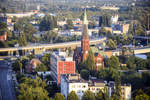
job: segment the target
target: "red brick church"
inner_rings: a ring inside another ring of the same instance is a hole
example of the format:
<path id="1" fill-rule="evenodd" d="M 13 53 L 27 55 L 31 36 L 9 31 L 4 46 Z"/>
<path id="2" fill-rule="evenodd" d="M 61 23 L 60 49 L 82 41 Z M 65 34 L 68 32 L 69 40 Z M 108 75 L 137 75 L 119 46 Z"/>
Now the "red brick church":
<path id="1" fill-rule="evenodd" d="M 87 18 L 86 9 L 84 13 L 83 25 L 82 36 L 81 43 L 81 47 L 77 47 L 74 52 L 74 58 L 77 64 L 79 64 L 81 62 L 85 61 L 87 58 L 90 47 L 89 46 L 89 40 L 90 40 L 88 32 L 88 22 Z M 103 58 L 99 53 L 94 53 L 96 68 L 98 71 L 99 69 L 104 67 Z"/>

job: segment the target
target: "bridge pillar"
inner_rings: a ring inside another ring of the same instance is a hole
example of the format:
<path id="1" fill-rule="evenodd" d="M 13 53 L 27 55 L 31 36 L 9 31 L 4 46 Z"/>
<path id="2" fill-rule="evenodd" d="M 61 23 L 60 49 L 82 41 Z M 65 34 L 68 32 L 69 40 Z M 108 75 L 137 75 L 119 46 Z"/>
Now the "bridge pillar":
<path id="1" fill-rule="evenodd" d="M 13 56 L 13 51 L 10 51 L 11 56 Z"/>
<path id="2" fill-rule="evenodd" d="M 11 54 L 10 50 L 9 52 L 8 50 L 8 56 L 12 55 Z"/>

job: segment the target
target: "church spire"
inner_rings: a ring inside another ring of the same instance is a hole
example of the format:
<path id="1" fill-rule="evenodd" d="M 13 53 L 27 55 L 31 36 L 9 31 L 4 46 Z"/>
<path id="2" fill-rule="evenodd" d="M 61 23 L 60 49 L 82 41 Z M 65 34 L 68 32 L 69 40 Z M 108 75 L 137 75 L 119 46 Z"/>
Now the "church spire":
<path id="1" fill-rule="evenodd" d="M 83 27 L 82 38 L 81 42 L 82 54 L 82 61 L 85 61 L 87 58 L 88 53 L 89 49 L 89 40 L 88 27 L 88 20 L 87 19 L 86 8 L 84 12 L 84 16 L 83 19 L 84 17 L 83 22 Z"/>
<path id="2" fill-rule="evenodd" d="M 84 25 L 88 25 L 87 16 L 86 11 L 86 7 L 84 11 L 84 16 L 83 23 Z"/>

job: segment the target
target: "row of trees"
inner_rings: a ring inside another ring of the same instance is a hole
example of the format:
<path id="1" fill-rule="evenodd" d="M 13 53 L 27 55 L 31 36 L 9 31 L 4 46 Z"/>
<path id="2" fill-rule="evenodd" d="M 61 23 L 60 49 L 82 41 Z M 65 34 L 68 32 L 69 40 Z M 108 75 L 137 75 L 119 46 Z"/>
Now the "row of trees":
<path id="1" fill-rule="evenodd" d="M 19 87 L 17 91 L 18 91 L 18 94 L 17 99 L 20 100 L 49 100 L 48 93 L 46 89 L 45 90 L 46 84 L 46 83 L 38 77 L 37 77 L 34 79 L 29 78 L 25 77 L 23 77 L 20 81 Z"/>
<path id="2" fill-rule="evenodd" d="M 94 93 L 88 90 L 84 92 L 83 96 L 82 96 L 81 100 L 111 100 L 113 99 L 109 98 L 107 89 L 105 87 L 104 91 L 102 91 L 100 90 L 95 96 Z M 68 94 L 67 99 L 68 100 L 79 100 L 78 96 L 77 95 L 74 91 L 72 91 Z M 54 95 L 54 100 L 65 100 L 65 97 L 60 93 L 56 93 L 55 97 Z"/>

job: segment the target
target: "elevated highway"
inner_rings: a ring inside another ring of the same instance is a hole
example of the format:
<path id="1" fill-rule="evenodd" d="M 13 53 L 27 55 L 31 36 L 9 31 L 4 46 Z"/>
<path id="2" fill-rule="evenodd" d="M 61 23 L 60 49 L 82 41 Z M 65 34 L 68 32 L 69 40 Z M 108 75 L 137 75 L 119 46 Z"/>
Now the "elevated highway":
<path id="1" fill-rule="evenodd" d="M 134 54 L 141 54 L 150 53 L 150 47 L 144 47 L 142 48 L 138 48 L 134 49 Z"/>
<path id="2" fill-rule="evenodd" d="M 20 51 L 29 52 L 33 51 L 36 53 L 34 54 L 39 53 L 43 51 L 51 49 L 64 48 L 74 48 L 78 46 L 81 46 L 81 41 L 74 41 L 72 42 L 67 42 L 61 43 L 47 44 L 37 44 L 28 46 L 20 47 L 16 47 L 4 48 L 0 48 L 0 52 L 8 52 L 8 54 L 14 54 L 12 53 Z M 90 40 L 90 45 L 95 45 L 96 44 L 103 43 L 106 39 L 106 37 L 101 38 L 92 40 Z"/>
<path id="3" fill-rule="evenodd" d="M 150 54 L 150 46 L 146 46 L 146 47 L 135 48 L 131 48 L 131 50 L 133 53 L 134 54 Z M 120 49 L 116 49 L 118 50 L 112 50 L 112 54 L 110 55 L 113 55 L 116 56 L 114 55 L 118 56 L 122 54 L 122 50 Z"/>

